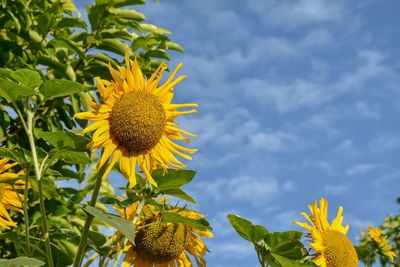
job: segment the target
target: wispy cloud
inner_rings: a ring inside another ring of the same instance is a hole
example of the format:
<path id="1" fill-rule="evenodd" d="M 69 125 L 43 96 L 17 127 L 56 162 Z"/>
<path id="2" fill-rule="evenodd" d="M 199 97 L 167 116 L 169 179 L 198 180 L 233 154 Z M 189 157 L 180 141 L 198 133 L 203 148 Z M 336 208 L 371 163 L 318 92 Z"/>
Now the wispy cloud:
<path id="1" fill-rule="evenodd" d="M 369 82 L 375 82 L 380 81 L 390 85 L 391 81 L 396 78 L 392 69 L 384 63 L 384 55 L 376 51 L 361 51 L 358 55 L 358 68 L 343 72 L 339 75 L 334 75 L 339 78 L 329 77 L 322 80 L 317 77 L 317 79 L 310 78 L 310 79 L 297 78 L 289 80 L 275 81 L 272 79 L 263 79 L 255 78 L 242 80 L 243 86 L 248 85 L 247 95 L 261 104 L 273 104 L 279 111 L 284 112 L 292 111 L 303 107 L 314 108 L 326 103 L 340 96 L 359 90 Z"/>
<path id="2" fill-rule="evenodd" d="M 351 176 L 359 175 L 367 173 L 381 168 L 385 166 L 384 164 L 380 163 L 364 163 L 360 164 L 357 164 L 347 169 L 345 172 L 346 175 Z"/>
<path id="3" fill-rule="evenodd" d="M 265 24 L 272 25 L 277 27 L 296 28 L 316 23 L 324 23 L 337 21 L 343 18 L 347 13 L 347 11 L 340 1 L 316 0 L 305 0 L 283 1 L 274 0 L 260 1 L 254 1 L 248 0 L 247 2 L 250 9 L 261 17 Z"/>
<path id="4" fill-rule="evenodd" d="M 397 134 L 389 133 L 385 133 L 375 138 L 370 142 L 369 147 L 371 151 L 378 152 L 384 152 L 389 150 L 398 149 L 400 148 L 400 136 Z"/>

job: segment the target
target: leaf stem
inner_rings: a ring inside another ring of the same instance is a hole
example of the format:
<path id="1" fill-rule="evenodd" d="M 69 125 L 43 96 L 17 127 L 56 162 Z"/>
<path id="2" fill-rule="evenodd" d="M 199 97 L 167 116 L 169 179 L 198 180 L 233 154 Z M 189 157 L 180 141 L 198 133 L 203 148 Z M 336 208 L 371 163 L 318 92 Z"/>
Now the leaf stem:
<path id="1" fill-rule="evenodd" d="M 73 266 L 76 267 L 80 267 L 82 263 L 85 252 L 89 230 L 92 222 L 94 218 L 94 216 L 88 213 L 87 212 L 87 217 L 85 223 L 80 241 L 78 250 Z M 98 176 L 96 182 L 92 195 L 89 205 L 93 207 L 95 207 L 98 198 L 103 177 L 107 168 L 108 163 L 105 163 L 100 169 L 98 172 Z"/>

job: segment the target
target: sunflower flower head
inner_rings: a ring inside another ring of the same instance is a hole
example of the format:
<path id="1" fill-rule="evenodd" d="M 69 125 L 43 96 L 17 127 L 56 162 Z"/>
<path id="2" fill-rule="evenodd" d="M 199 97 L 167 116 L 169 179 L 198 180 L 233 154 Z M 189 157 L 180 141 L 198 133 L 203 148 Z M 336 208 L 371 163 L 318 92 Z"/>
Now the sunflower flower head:
<path id="1" fill-rule="evenodd" d="M 0 229 L 11 229 L 9 228 L 14 227 L 18 224 L 13 221 L 8 211 L 11 210 L 22 213 L 22 203 L 24 196 L 16 191 L 24 188 L 25 182 L 18 179 L 11 184 L 4 181 L 7 179 L 11 179 L 18 178 L 24 173 L 21 171 L 17 173 L 9 172 L 10 169 L 19 163 L 9 163 L 10 159 L 4 158 L 0 160 Z"/>
<path id="2" fill-rule="evenodd" d="M 380 229 L 373 226 L 369 226 L 368 230 L 368 234 L 373 241 L 377 244 L 382 253 L 386 256 L 392 261 L 395 259 L 397 254 L 393 250 L 387 238 L 383 236 L 382 232 Z"/>
<path id="3" fill-rule="evenodd" d="M 133 266 L 142 267 L 140 266 L 173 267 L 189 267 L 194 266 L 190 257 L 191 254 L 198 266 L 206 266 L 205 255 L 208 250 L 206 246 L 200 237 L 212 237 L 211 233 L 207 231 L 201 231 L 185 224 L 179 223 L 162 222 L 158 211 L 153 205 L 147 204 L 142 209 L 140 219 L 136 224 L 137 230 L 135 236 L 135 244 L 128 241 L 122 248 L 125 252 L 125 256 L 123 262 L 123 267 Z M 203 218 L 204 216 L 194 211 L 187 210 L 174 208 L 167 211 L 184 216 L 188 218 L 197 219 Z M 136 202 L 124 210 L 116 207 L 120 215 L 131 221 L 136 213 L 138 202 Z"/>
<path id="4" fill-rule="evenodd" d="M 111 158 L 106 174 L 111 170 L 115 163 L 119 162 L 120 171 L 129 179 L 130 187 L 134 187 L 136 183 L 136 165 L 142 170 L 149 181 L 155 186 L 157 186 L 151 175 L 152 170 L 159 168 L 166 170 L 170 168 L 180 169 L 186 167 L 176 155 L 191 161 L 191 155 L 197 150 L 187 148 L 175 142 L 182 140 L 189 142 L 189 137 L 196 136 L 178 127 L 175 118 L 179 116 L 197 112 L 197 104 L 192 103 L 182 104 L 172 104 L 174 93 L 173 87 L 183 80 L 185 76 L 174 77 L 182 65 L 178 65 L 167 80 L 161 85 L 161 79 L 166 68 L 165 64 L 161 63 L 155 72 L 147 79 L 143 74 L 137 60 L 131 60 L 128 53 L 125 56 L 126 67 L 120 67 L 116 70 L 110 67 L 110 73 L 114 80 L 110 81 L 97 78 L 97 87 L 102 103 L 97 103 L 92 100 L 88 101 L 93 110 L 76 114 L 75 118 L 93 121 L 94 122 L 84 129 L 83 133 L 93 132 L 92 139 L 89 145 L 93 150 L 100 148 L 104 149 L 98 168 L 102 166 Z"/>
<path id="5" fill-rule="evenodd" d="M 326 267 L 339 267 L 343 266 L 350 267 L 358 267 L 358 256 L 352 243 L 346 235 L 350 226 L 342 226 L 343 218 L 342 214 L 343 212 L 343 208 L 339 207 L 337 215 L 333 221 L 329 224 L 328 217 L 328 203 L 324 198 L 320 198 L 320 205 L 318 208 L 318 202 L 316 201 L 311 205 L 309 205 L 310 215 L 304 212 L 300 214 L 309 222 L 302 222 L 294 221 L 294 223 L 308 230 L 312 239 L 310 246 L 317 254 L 314 260 L 314 263 L 319 266 Z"/>

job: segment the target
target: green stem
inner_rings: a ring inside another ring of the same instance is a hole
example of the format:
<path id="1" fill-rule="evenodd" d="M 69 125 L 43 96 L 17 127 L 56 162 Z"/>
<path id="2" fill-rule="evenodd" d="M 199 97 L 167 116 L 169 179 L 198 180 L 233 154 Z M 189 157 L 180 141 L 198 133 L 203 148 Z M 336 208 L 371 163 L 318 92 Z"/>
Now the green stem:
<path id="1" fill-rule="evenodd" d="M 38 190 L 40 209 L 42 221 L 42 225 L 44 236 L 45 245 L 46 249 L 47 259 L 49 267 L 53 267 L 53 263 L 48 226 L 47 222 L 46 211 L 44 201 L 43 185 L 42 174 L 40 170 L 40 164 L 39 164 L 37 152 L 34 138 L 33 129 L 34 115 L 32 111 L 27 107 L 27 125 L 28 131 L 27 133 L 31 149 L 34 166 L 35 173 L 38 183 Z"/>
<path id="2" fill-rule="evenodd" d="M 82 263 L 85 252 L 89 230 L 92 222 L 94 218 L 94 216 L 88 213 L 87 212 L 87 217 L 85 223 L 80 241 L 78 250 L 73 266 L 76 267 L 80 267 Z M 103 177 L 107 168 L 108 163 L 105 163 L 100 169 L 98 173 L 98 176 L 96 182 L 89 205 L 93 207 L 95 207 L 98 198 Z"/>
<path id="3" fill-rule="evenodd" d="M 44 202 L 44 198 L 42 180 L 42 173 L 40 172 L 40 168 L 34 137 L 33 131 L 34 127 L 34 114 L 31 110 L 29 106 L 29 102 L 27 100 L 25 109 L 26 109 L 27 118 L 25 122 L 23 115 L 16 104 L 13 105 L 17 113 L 20 118 L 26 133 L 28 137 L 33 159 L 34 169 L 36 178 L 38 182 L 38 190 L 40 209 L 42 221 L 42 227 L 43 231 L 46 250 L 47 259 L 49 267 L 54 267 L 53 262 L 50 241 L 46 213 Z"/>
<path id="4" fill-rule="evenodd" d="M 94 253 L 85 263 L 82 267 L 89 267 L 91 263 L 93 263 L 95 260 L 99 255 L 97 252 L 94 252 Z"/>
<path id="5" fill-rule="evenodd" d="M 25 241 L 27 244 L 27 249 L 26 254 L 29 256 L 33 255 L 32 254 L 30 248 L 29 226 L 29 221 L 27 205 L 27 200 L 28 180 L 28 175 L 26 174 L 25 178 L 24 195 L 24 199 L 21 198 L 19 194 L 17 194 L 18 198 L 22 205 L 23 209 L 24 216 L 25 236 Z M 13 184 L 13 190 L 16 191 L 16 190 Z"/>
<path id="6" fill-rule="evenodd" d="M 24 195 L 23 206 L 24 212 L 25 230 L 25 238 L 27 245 L 27 250 L 29 258 L 32 254 L 31 253 L 30 243 L 29 230 L 29 225 L 28 206 L 28 195 L 29 177 L 27 172 L 26 174 L 24 191 Z"/>

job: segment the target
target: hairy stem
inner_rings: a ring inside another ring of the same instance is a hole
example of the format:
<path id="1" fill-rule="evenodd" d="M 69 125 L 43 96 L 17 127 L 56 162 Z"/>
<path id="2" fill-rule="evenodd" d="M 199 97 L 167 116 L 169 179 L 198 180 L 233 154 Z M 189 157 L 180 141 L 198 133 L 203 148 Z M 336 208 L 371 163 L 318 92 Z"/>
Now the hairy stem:
<path id="1" fill-rule="evenodd" d="M 33 131 L 34 127 L 33 125 L 34 121 L 34 115 L 32 111 L 27 106 L 27 123 L 28 131 L 27 133 L 31 149 L 34 167 L 35 175 L 37 179 L 38 183 L 38 190 L 40 209 L 42 221 L 42 225 L 46 250 L 47 259 L 49 267 L 53 267 L 53 263 L 48 226 L 47 222 L 46 211 L 44 202 L 43 185 L 42 174 L 40 170 L 40 166 L 39 162 L 35 143 Z"/>
<path id="2" fill-rule="evenodd" d="M 50 241 L 46 213 L 44 202 L 43 186 L 42 181 L 42 174 L 40 170 L 40 166 L 39 162 L 35 143 L 33 130 L 34 128 L 34 114 L 30 108 L 28 100 L 25 106 L 25 111 L 27 115 L 26 122 L 23 116 L 17 105 L 14 104 L 14 107 L 17 113 L 20 118 L 26 133 L 28 137 L 32 155 L 35 175 L 38 182 L 38 187 L 40 210 L 42 222 L 42 228 L 44 236 L 43 238 L 45 243 L 47 260 L 49 267 L 54 267 L 53 262 Z M 27 249 L 30 251 L 30 248 Z"/>

